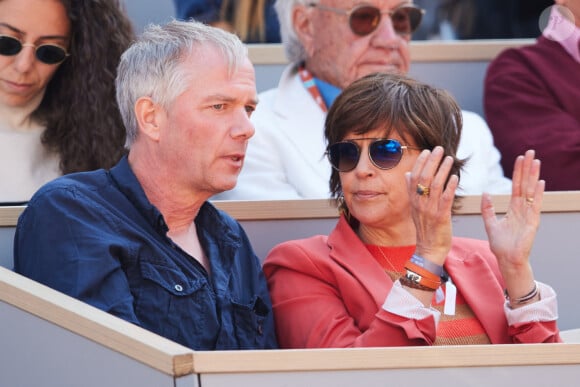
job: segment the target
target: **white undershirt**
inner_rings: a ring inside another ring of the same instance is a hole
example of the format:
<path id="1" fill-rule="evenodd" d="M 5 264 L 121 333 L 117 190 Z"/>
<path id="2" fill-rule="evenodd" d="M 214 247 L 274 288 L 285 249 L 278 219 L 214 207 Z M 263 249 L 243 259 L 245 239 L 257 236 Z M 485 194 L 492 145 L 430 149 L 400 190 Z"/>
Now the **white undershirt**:
<path id="1" fill-rule="evenodd" d="M 177 232 L 169 230 L 167 234 L 169 238 L 183 250 L 199 262 L 206 270 L 209 274 L 211 271 L 211 267 L 208 258 L 204 252 L 198 237 L 196 229 L 195 222 L 192 222 L 189 228 Z"/>
<path id="2" fill-rule="evenodd" d="M 28 201 L 35 191 L 45 183 L 61 175 L 58 156 L 47 152 L 40 140 L 45 127 L 30 119 L 30 115 L 41 102 L 37 99 L 22 107 L 11 107 L 0 105 L 0 202 L 19 202 Z"/>

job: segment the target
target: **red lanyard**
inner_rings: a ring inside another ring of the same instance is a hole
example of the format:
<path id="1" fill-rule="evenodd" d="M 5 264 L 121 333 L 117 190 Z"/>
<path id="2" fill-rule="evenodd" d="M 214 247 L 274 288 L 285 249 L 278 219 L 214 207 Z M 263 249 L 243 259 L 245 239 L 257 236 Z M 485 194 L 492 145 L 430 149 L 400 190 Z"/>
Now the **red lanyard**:
<path id="1" fill-rule="evenodd" d="M 299 73 L 304 86 L 308 91 L 322 110 L 323 112 L 327 112 L 327 107 L 323 99 L 317 86 L 311 73 L 302 65 L 301 65 L 298 70 Z"/>

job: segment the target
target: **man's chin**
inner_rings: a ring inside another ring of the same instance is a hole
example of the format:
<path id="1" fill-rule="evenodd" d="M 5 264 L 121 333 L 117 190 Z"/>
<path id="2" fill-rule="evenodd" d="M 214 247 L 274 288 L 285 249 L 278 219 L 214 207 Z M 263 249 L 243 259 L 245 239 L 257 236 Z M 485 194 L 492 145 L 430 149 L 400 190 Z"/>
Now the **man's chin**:
<path id="1" fill-rule="evenodd" d="M 237 175 L 236 178 L 228 181 L 223 182 L 220 186 L 221 191 L 220 192 L 230 191 L 230 190 L 234 189 L 237 183 Z"/>

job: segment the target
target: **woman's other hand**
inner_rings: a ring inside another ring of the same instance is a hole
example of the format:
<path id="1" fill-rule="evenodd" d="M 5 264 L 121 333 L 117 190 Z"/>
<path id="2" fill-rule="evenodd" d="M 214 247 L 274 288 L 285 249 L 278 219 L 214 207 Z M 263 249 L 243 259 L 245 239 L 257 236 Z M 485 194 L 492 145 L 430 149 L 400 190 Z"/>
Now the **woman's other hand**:
<path id="1" fill-rule="evenodd" d="M 539 180 L 540 170 L 540 161 L 535 158 L 534 150 L 529 150 L 523 155 L 518 156 L 515 162 L 512 180 L 512 192 L 507 212 L 501 219 L 497 217 L 489 194 L 483 194 L 482 199 L 481 210 L 491 250 L 495 254 L 509 294 L 515 299 L 528 293 L 533 287 L 533 274 L 529 259 L 534 239 L 539 226 L 541 206 L 546 182 Z"/>

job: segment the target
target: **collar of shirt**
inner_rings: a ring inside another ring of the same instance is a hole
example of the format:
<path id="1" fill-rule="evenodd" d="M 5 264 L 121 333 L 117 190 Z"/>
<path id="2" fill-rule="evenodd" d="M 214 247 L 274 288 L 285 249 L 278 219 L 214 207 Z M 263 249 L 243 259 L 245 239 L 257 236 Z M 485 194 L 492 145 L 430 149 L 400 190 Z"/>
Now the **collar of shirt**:
<path id="1" fill-rule="evenodd" d="M 110 174 L 120 191 L 127 197 L 144 217 L 146 219 L 151 222 L 152 226 L 163 234 L 169 231 L 162 215 L 155 206 L 150 203 L 143 189 L 136 176 L 130 167 L 127 156 L 125 156 L 110 170 Z"/>
<path id="2" fill-rule="evenodd" d="M 163 236 L 167 233 L 168 227 L 161 212 L 149 201 L 140 183 L 131 168 L 126 155 L 110 170 L 110 176 L 118 188 L 131 202 L 147 222 Z M 196 225 L 199 231 L 200 239 L 205 249 L 209 248 L 209 239 L 218 240 L 222 252 L 229 252 L 228 256 L 232 256 L 230 252 L 238 248 L 240 244 L 240 237 L 237 233 L 238 229 L 226 219 L 220 215 L 221 211 L 216 208 L 210 203 L 206 201 L 201 207 L 195 220 Z M 205 253 L 209 255 L 209 251 Z"/>
<path id="3" fill-rule="evenodd" d="M 315 83 L 327 107 L 330 107 L 336 98 L 340 93 L 341 89 L 333 85 L 323 81 L 317 78 L 314 78 Z"/>
<path id="4" fill-rule="evenodd" d="M 560 11 L 558 6 L 552 6 L 551 12 L 549 18 L 548 24 L 543 31 L 543 35 L 547 38 L 557 42 L 571 55 L 574 60 L 580 63 L 580 28 L 578 27 L 566 17 Z"/>

